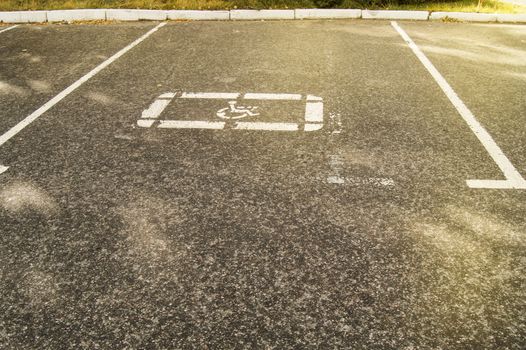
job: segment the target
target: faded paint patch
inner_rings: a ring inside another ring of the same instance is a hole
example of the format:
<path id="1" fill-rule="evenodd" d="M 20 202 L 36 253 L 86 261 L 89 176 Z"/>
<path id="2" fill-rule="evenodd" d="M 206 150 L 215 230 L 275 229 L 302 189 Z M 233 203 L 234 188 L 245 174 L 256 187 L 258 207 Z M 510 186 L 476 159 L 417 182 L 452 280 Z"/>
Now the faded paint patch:
<path id="1" fill-rule="evenodd" d="M 29 183 L 17 182 L 0 191 L 0 207 L 13 214 L 18 214 L 28 210 L 36 212 L 43 215 L 50 216 L 56 214 L 58 211 L 58 206 L 55 200 L 43 190 L 34 185 Z"/>

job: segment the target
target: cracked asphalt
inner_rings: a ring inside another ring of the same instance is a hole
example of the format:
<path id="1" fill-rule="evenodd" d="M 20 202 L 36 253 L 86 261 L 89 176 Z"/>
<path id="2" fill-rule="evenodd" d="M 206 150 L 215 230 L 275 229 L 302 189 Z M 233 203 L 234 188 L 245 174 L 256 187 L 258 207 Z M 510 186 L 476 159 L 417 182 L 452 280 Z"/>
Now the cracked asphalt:
<path id="1" fill-rule="evenodd" d="M 426 69 L 388 21 L 169 22 L 69 94 L 0 147 L 0 165 L 9 168 L 0 175 L 0 349 L 293 349 L 316 348 L 381 349 L 524 349 L 526 345 L 526 189 L 471 189 L 466 179 L 504 179 L 503 174 Z M 490 134 L 523 178 L 526 170 L 526 25 L 397 22 L 406 31 Z M 0 136 L 104 61 L 156 26 L 153 22 L 23 26 L 0 33 Z M 158 127 L 166 121 L 184 121 L 195 127 L 221 121 L 216 112 L 235 100 L 241 112 L 222 129 Z M 309 132 L 305 126 L 308 95 L 323 98 L 323 128 Z M 164 93 L 177 94 L 149 127 L 140 127 L 138 119 Z M 243 99 L 246 93 L 302 95 L 298 100 Z M 240 98 L 178 98 L 187 93 L 240 93 Z M 238 121 L 268 123 L 270 130 L 237 130 Z M 295 131 L 272 131 L 277 122 L 299 125 Z M 242 115 L 246 105 L 257 106 L 258 116 Z"/>

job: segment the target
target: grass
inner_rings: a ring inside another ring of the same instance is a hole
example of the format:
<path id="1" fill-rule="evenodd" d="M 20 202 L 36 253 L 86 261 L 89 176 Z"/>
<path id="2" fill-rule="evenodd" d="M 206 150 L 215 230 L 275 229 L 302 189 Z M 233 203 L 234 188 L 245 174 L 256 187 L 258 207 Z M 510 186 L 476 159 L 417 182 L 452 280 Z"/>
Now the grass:
<path id="1" fill-rule="evenodd" d="M 316 8 L 320 0 L 0 0 L 0 11 L 23 10 L 40 10 L 94 8 L 165 9 L 222 9 L 253 8 L 257 9 L 266 8 Z M 451 11 L 493 13 L 526 13 L 526 7 L 514 5 L 494 0 L 483 0 L 482 6 L 478 7 L 478 0 L 464 0 L 448 2 L 430 2 L 407 5 L 399 5 L 388 0 L 377 5 L 370 5 L 376 1 L 363 2 L 367 0 L 344 0 L 338 8 L 408 10 Z"/>

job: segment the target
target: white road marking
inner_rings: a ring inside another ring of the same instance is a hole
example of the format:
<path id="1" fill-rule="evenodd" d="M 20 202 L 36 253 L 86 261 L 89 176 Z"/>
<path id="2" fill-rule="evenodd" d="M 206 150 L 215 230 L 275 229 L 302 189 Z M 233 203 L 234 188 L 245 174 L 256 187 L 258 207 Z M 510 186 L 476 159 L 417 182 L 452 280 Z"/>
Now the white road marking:
<path id="1" fill-rule="evenodd" d="M 442 75 L 438 71 L 431 62 L 402 28 L 394 21 L 391 24 L 409 46 L 413 52 L 432 76 L 465 121 L 505 176 L 506 180 L 467 180 L 467 185 L 472 188 L 499 189 L 526 189 L 526 181 L 513 165 L 483 126 L 479 123 L 472 113 L 458 96 Z"/>
<path id="2" fill-rule="evenodd" d="M 238 93 L 208 93 L 200 92 L 196 93 L 188 92 L 183 92 L 180 98 L 205 99 L 236 99 L 241 95 Z"/>
<path id="3" fill-rule="evenodd" d="M 329 155 L 329 165 L 331 173 L 331 175 L 327 177 L 327 182 L 333 184 L 345 184 L 345 179 L 340 175 L 343 171 L 343 167 L 344 163 L 343 157 L 339 154 L 334 154 L 336 155 Z"/>
<path id="4" fill-rule="evenodd" d="M 343 126 L 341 118 L 341 115 L 338 113 L 329 113 L 329 121 L 331 125 L 331 134 L 339 134 L 342 132 Z"/>
<path id="5" fill-rule="evenodd" d="M 305 122 L 314 123 L 319 123 L 323 122 L 323 102 L 308 102 L 306 103 L 305 114 Z"/>
<path id="6" fill-rule="evenodd" d="M 301 94 L 283 94 L 263 93 L 248 93 L 244 95 L 244 99 L 270 100 L 301 100 L 302 96 Z"/>
<path id="7" fill-rule="evenodd" d="M 166 98 L 158 98 L 152 103 L 148 109 L 144 110 L 141 116 L 142 119 L 154 119 L 158 117 L 170 103 L 172 99 Z"/>
<path id="8" fill-rule="evenodd" d="M 186 121 L 184 120 L 159 120 L 158 118 L 173 99 L 224 99 L 229 100 L 229 107 L 222 108 L 214 114 L 219 118 L 231 120 L 247 117 L 256 117 L 260 115 L 256 110 L 260 107 L 254 106 L 250 106 L 242 107 L 237 105 L 237 99 L 250 100 L 288 100 L 301 101 L 303 96 L 299 94 L 248 93 L 245 94 L 237 93 L 191 92 L 183 92 L 178 96 L 174 93 L 165 93 L 161 95 L 142 113 L 141 118 L 137 122 L 138 127 L 176 128 L 189 129 L 189 128 L 212 129 L 223 129 L 227 126 L 226 122 L 221 122 L 201 120 Z M 303 128 L 301 123 L 273 122 L 236 122 L 228 125 L 228 129 L 243 130 L 284 131 L 298 131 L 302 130 L 306 132 L 319 130 L 323 128 L 323 99 L 317 96 L 307 95 Z"/>
<path id="9" fill-rule="evenodd" d="M 160 120 L 159 123 L 158 128 L 171 128 L 194 129 L 224 129 L 226 122 L 220 122 L 198 121 L 193 121 L 171 120 Z"/>
<path id="10" fill-rule="evenodd" d="M 8 170 L 10 168 L 5 166 L 0 165 L 0 174 L 1 174 Z"/>
<path id="11" fill-rule="evenodd" d="M 296 123 L 289 123 L 267 122 L 238 122 L 234 125 L 233 129 L 242 130 L 254 130 L 277 131 L 298 131 L 300 126 Z"/>
<path id="12" fill-rule="evenodd" d="M 118 52 L 68 87 L 57 95 L 16 125 L 2 135 L 0 137 L 0 147 L 47 111 L 98 73 L 123 55 L 131 49 L 140 43 L 166 24 L 166 21 L 158 25 L 136 40 Z M 4 172 L 6 169 L 5 167 L 1 167 Z"/>
<path id="13" fill-rule="evenodd" d="M 371 185 L 381 187 L 393 187 L 395 184 L 394 180 L 390 178 L 381 178 L 371 177 L 367 178 L 353 177 L 345 177 L 345 183 L 349 185 Z"/>
<path id="14" fill-rule="evenodd" d="M 6 32 L 15 28 L 19 26 L 17 25 L 16 25 L 0 30 L 0 33 Z"/>

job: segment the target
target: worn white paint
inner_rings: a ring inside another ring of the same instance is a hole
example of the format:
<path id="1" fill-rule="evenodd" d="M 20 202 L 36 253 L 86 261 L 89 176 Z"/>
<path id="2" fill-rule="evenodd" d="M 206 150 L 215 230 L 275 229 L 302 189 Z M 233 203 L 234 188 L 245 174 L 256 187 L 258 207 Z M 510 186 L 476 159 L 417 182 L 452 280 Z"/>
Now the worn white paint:
<path id="1" fill-rule="evenodd" d="M 342 132 L 343 128 L 342 120 L 341 119 L 341 115 L 338 113 L 330 113 L 329 115 L 329 119 L 331 127 L 331 134 L 339 134 Z"/>
<path id="2" fill-rule="evenodd" d="M 163 95 L 162 95 L 152 103 L 149 108 L 144 111 L 143 112 L 141 116 L 142 119 L 154 119 L 158 117 L 170 103 L 172 99 L 170 98 L 162 98 Z"/>
<path id="3" fill-rule="evenodd" d="M 9 167 L 1 165 L 0 166 L 0 174 L 1 174 L 8 170 L 9 168 Z"/>
<path id="4" fill-rule="evenodd" d="M 193 121 L 171 120 L 160 120 L 159 123 L 158 128 L 170 128 L 193 129 L 224 129 L 226 122 L 221 122 L 199 121 Z"/>
<path id="5" fill-rule="evenodd" d="M 254 117 L 260 115 L 255 111 L 260 107 L 256 106 L 241 106 L 237 105 L 237 101 L 228 101 L 229 107 L 222 108 L 216 112 L 216 116 L 222 119 L 235 120 L 244 118 L 249 117 Z"/>
<path id="6" fill-rule="evenodd" d="M 3 29 L 0 30 L 0 33 L 6 32 L 15 28 L 19 26 L 17 25 L 16 25 Z"/>
<path id="7" fill-rule="evenodd" d="M 194 99 L 235 99 L 239 98 L 241 94 L 239 93 L 216 93 L 196 92 L 198 93 L 190 92 L 183 92 L 180 97 L 181 98 Z"/>
<path id="8" fill-rule="evenodd" d="M 262 122 L 236 122 L 232 129 L 243 130 L 253 130 L 276 131 L 298 131 L 300 126 L 296 123 L 284 123 Z"/>
<path id="9" fill-rule="evenodd" d="M 350 185 L 359 186 L 366 185 L 370 185 L 380 187 L 391 187 L 395 186 L 395 183 L 393 179 L 389 178 L 366 177 L 362 178 L 363 177 L 345 177 L 345 184 Z"/>
<path id="10" fill-rule="evenodd" d="M 301 94 L 284 94 L 264 93 L 247 93 L 244 95 L 244 99 L 270 100 L 301 100 L 302 96 Z"/>
<path id="11" fill-rule="evenodd" d="M 323 102 L 308 102 L 306 103 L 305 114 L 305 122 L 310 123 L 319 123 L 323 122 Z"/>
<path id="12" fill-rule="evenodd" d="M 0 137 L 0 146 L 1 146 L 46 112 L 94 76 L 144 40 L 154 33 L 167 23 L 160 23 L 160 24 L 112 56 L 95 68 L 72 84 L 24 119 L 2 135 Z"/>
<path id="13" fill-rule="evenodd" d="M 172 93 L 165 93 L 159 96 L 142 114 L 141 118 L 137 123 L 138 127 L 177 128 L 187 129 L 190 128 L 213 129 L 255 130 L 272 131 L 298 131 L 302 130 L 306 132 L 316 131 L 323 128 L 323 100 L 321 97 L 310 95 L 305 96 L 306 106 L 303 127 L 298 123 L 270 122 L 260 122 L 256 121 L 244 122 L 236 121 L 239 119 L 247 117 L 256 117 L 260 114 L 257 112 L 258 106 L 243 106 L 237 105 L 238 99 L 255 101 L 258 100 L 275 100 L 280 101 L 284 100 L 301 101 L 304 97 L 300 94 L 247 93 L 246 94 L 236 93 L 194 92 L 183 92 L 179 95 Z M 221 99 L 228 100 L 228 107 L 221 108 L 216 112 L 216 116 L 221 119 L 227 119 L 229 123 L 223 122 L 205 121 L 199 120 L 193 121 L 171 120 L 159 120 L 159 123 L 155 123 L 167 106 L 174 98 L 181 99 Z"/>
<path id="14" fill-rule="evenodd" d="M 330 175 L 327 178 L 327 182 L 331 184 L 344 184 L 345 180 L 343 176 L 342 177 L 342 173 L 344 169 L 344 161 L 343 157 L 339 154 L 334 154 L 336 155 L 330 155 L 329 158 Z"/>
<path id="15" fill-rule="evenodd" d="M 392 25 L 405 41 L 424 66 L 432 76 L 453 105 L 481 143 L 505 176 L 506 180 L 502 181 L 488 180 L 468 180 L 467 185 L 473 188 L 526 189 L 526 181 L 513 165 L 483 126 L 478 121 L 472 113 L 455 92 L 446 80 L 438 71 L 431 62 L 402 28 L 395 22 L 391 22 Z"/>

